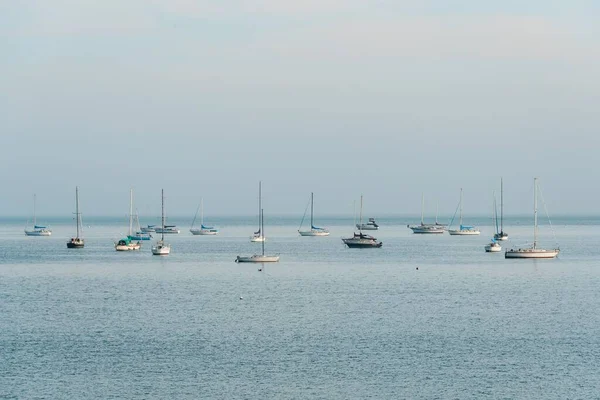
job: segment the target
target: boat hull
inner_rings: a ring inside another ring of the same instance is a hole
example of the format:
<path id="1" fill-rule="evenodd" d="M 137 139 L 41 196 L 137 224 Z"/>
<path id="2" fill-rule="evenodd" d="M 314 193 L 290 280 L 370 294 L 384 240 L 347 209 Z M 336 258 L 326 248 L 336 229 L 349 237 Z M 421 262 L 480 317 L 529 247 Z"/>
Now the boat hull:
<path id="1" fill-rule="evenodd" d="M 448 230 L 448 232 L 450 235 L 457 236 L 467 236 L 480 235 L 480 231 L 478 230 Z"/>
<path id="2" fill-rule="evenodd" d="M 75 238 L 73 239 L 70 240 L 72 241 L 67 242 L 67 248 L 71 248 L 69 249 L 76 248 L 83 248 L 84 246 L 84 241 L 83 239 Z"/>
<path id="3" fill-rule="evenodd" d="M 501 246 L 497 246 L 487 245 L 485 247 L 485 251 L 488 252 L 501 252 L 502 249 Z"/>
<path id="4" fill-rule="evenodd" d="M 217 235 L 218 231 L 216 230 L 198 229 L 193 228 L 189 231 L 194 235 Z"/>
<path id="5" fill-rule="evenodd" d="M 301 236 L 329 236 L 330 234 L 330 232 L 326 231 L 315 230 L 312 230 L 308 231 L 298 231 Z"/>
<path id="6" fill-rule="evenodd" d="M 155 233 L 166 234 L 179 234 L 181 230 L 177 229 L 165 229 L 163 230 L 159 228 L 156 228 Z"/>
<path id="7" fill-rule="evenodd" d="M 251 256 L 237 256 L 235 262 L 242 263 L 256 263 L 275 262 L 279 262 L 280 257 L 278 256 L 258 255 L 255 255 Z"/>
<path id="8" fill-rule="evenodd" d="M 442 228 L 436 227 L 420 226 L 417 226 L 413 227 L 408 227 L 416 234 L 443 234 L 445 230 Z"/>
<path id="9" fill-rule="evenodd" d="M 28 236 L 51 236 L 51 234 L 52 232 L 48 230 L 42 230 L 44 231 L 37 230 L 31 231 L 25 230 L 25 234 Z"/>
<path id="10" fill-rule="evenodd" d="M 263 236 L 252 236 L 250 239 L 251 242 L 265 242 L 266 240 L 267 239 Z"/>
<path id="11" fill-rule="evenodd" d="M 520 249 L 514 250 L 513 249 L 505 251 L 505 258 L 516 259 L 549 259 L 556 258 L 561 250 L 555 249 L 550 250 L 540 249 Z"/>
<path id="12" fill-rule="evenodd" d="M 376 226 L 365 224 L 356 224 L 357 229 L 362 230 L 378 230 L 378 226 Z"/>
<path id="13" fill-rule="evenodd" d="M 498 234 L 494 234 L 494 239 L 500 241 L 504 241 L 508 240 L 508 234 L 504 233 L 496 233 Z"/>
<path id="14" fill-rule="evenodd" d="M 345 245 L 349 248 L 381 248 L 382 246 L 382 242 L 372 241 L 373 240 L 355 239 L 342 239 Z"/>
<path id="15" fill-rule="evenodd" d="M 141 248 L 141 244 L 137 244 L 121 245 L 117 245 L 119 244 L 115 245 L 115 250 L 118 251 L 131 251 L 140 250 Z"/>

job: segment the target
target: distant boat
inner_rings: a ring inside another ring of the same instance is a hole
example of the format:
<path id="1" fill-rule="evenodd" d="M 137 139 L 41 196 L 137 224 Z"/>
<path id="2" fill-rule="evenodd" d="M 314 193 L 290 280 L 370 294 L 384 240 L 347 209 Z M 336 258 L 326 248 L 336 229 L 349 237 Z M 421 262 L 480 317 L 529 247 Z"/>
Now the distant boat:
<path id="1" fill-rule="evenodd" d="M 144 240 L 150 240 L 152 237 L 150 233 L 148 231 L 147 233 L 143 232 L 141 228 L 140 227 L 138 213 L 136 209 L 135 219 L 136 223 L 136 231 L 135 233 L 131 235 L 131 240 L 139 240 L 137 241 Z"/>
<path id="2" fill-rule="evenodd" d="M 501 177 L 501 203 L 500 207 L 501 211 L 500 216 L 500 231 L 495 233 L 494 235 L 494 239 L 502 241 L 508 240 L 508 234 L 503 231 L 503 180 Z M 497 229 L 497 221 L 496 223 L 496 231 Z"/>
<path id="3" fill-rule="evenodd" d="M 342 238 L 343 243 L 350 248 L 378 248 L 382 247 L 382 242 L 377 240 L 375 237 L 362 233 L 361 229 L 362 225 L 363 227 L 362 220 L 363 196 L 361 194 L 360 215 L 359 220 L 359 224 L 354 225 L 359 228 L 359 233 L 354 233 L 353 237 L 347 238 Z"/>
<path id="4" fill-rule="evenodd" d="M 537 207 L 537 197 L 538 187 L 537 178 L 534 178 L 534 224 L 533 245 L 530 247 L 507 250 L 505 253 L 505 258 L 516 258 L 523 259 L 527 258 L 542 259 L 551 259 L 557 257 L 560 251 L 558 247 L 554 249 L 543 249 L 537 247 L 538 226 Z"/>
<path id="5" fill-rule="evenodd" d="M 140 232 L 145 233 L 151 233 L 156 232 L 156 225 L 147 225 L 146 227 L 142 227 L 140 228 Z"/>
<path id="6" fill-rule="evenodd" d="M 415 226 L 406 225 L 416 234 L 443 234 L 445 230 L 445 225 L 438 224 L 437 219 L 437 212 L 436 215 L 436 219 L 435 224 L 424 224 L 424 194 L 422 194 L 421 216 L 421 220 L 420 225 L 413 225 Z"/>
<path id="7" fill-rule="evenodd" d="M 161 227 L 156 227 L 155 230 L 156 233 L 167 234 L 179 234 L 181 230 L 174 225 L 165 225 Z"/>
<path id="8" fill-rule="evenodd" d="M 67 248 L 84 248 L 84 240 L 82 237 L 82 221 L 81 214 L 79 210 L 79 202 L 78 187 L 76 187 L 76 213 L 75 211 L 76 219 L 76 237 L 72 238 L 67 243 Z"/>
<path id="9" fill-rule="evenodd" d="M 27 229 L 27 227 L 24 231 L 27 236 L 51 236 L 52 232 L 50 229 L 45 226 L 37 225 L 36 216 L 36 196 L 34 193 L 33 200 L 33 229 Z"/>
<path id="10" fill-rule="evenodd" d="M 257 254 L 250 256 L 237 256 L 235 262 L 263 263 L 268 262 L 277 262 L 281 259 L 279 255 L 265 255 L 265 243 L 263 239 L 262 244 L 262 254 Z M 264 234 L 264 214 L 262 209 L 260 210 L 261 220 L 261 225 L 259 228 L 260 232 L 261 230 Z"/>
<path id="11" fill-rule="evenodd" d="M 129 221 L 129 229 L 127 237 L 119 240 L 115 245 L 115 251 L 127 251 L 140 250 L 141 246 L 140 242 L 133 239 L 133 189 L 130 189 L 130 198 Z"/>
<path id="12" fill-rule="evenodd" d="M 488 252 L 500 252 L 502 249 L 501 245 L 497 242 L 496 236 L 498 233 L 498 224 L 497 207 L 495 193 L 494 191 L 493 200 L 493 211 L 492 209 L 496 233 L 492 239 L 491 238 L 491 242 L 484 246 L 485 251 Z"/>
<path id="13" fill-rule="evenodd" d="M 373 218 L 369 218 L 367 223 L 358 225 L 357 223 L 356 227 L 360 230 L 378 230 L 379 226 L 375 221 L 375 219 Z"/>
<path id="14" fill-rule="evenodd" d="M 254 232 L 254 234 L 250 237 L 251 242 L 263 242 L 267 239 L 266 238 L 261 230 L 262 212 L 262 198 L 261 181 L 259 181 L 259 197 L 258 202 L 259 206 L 258 223 L 258 231 Z"/>
<path id="15" fill-rule="evenodd" d="M 191 225 L 190 232 L 194 235 L 217 235 L 219 230 L 211 226 L 205 226 L 203 223 L 204 219 L 203 204 L 203 198 L 201 198 L 201 202 L 199 208 L 201 211 L 201 228 L 194 228 L 194 224 L 198 213 L 198 208 Z"/>
<path id="16" fill-rule="evenodd" d="M 472 226 L 462 225 L 463 214 L 462 201 L 463 196 L 462 195 L 463 191 L 461 187 L 460 192 L 460 196 L 459 207 L 460 211 L 459 222 L 459 229 L 451 230 L 449 228 L 448 233 L 451 235 L 479 235 L 480 231 Z M 450 223 L 450 227 L 455 218 L 456 211 Z"/>
<path id="17" fill-rule="evenodd" d="M 169 244 L 164 243 L 165 224 L 164 207 L 164 188 L 161 191 L 161 240 L 157 241 L 155 245 L 151 249 L 153 255 L 157 255 L 164 256 L 169 255 L 171 248 Z"/>
<path id="18" fill-rule="evenodd" d="M 310 218 L 310 230 L 301 230 L 306 214 L 306 209 L 302 218 L 300 226 L 298 231 L 301 236 L 327 236 L 331 233 L 325 228 L 322 228 L 314 226 L 313 216 L 314 212 L 314 195 L 311 191 L 310 204 L 311 211 Z"/>

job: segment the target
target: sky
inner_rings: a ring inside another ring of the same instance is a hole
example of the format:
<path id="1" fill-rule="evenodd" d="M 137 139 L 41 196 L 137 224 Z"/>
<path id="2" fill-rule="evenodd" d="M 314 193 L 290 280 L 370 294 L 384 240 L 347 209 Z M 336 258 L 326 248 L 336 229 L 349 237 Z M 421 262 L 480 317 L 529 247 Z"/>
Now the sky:
<path id="1" fill-rule="evenodd" d="M 353 202 L 364 194 L 366 214 L 420 214 L 422 192 L 426 198 L 426 213 L 433 214 L 438 201 L 441 214 L 452 215 L 463 187 L 465 214 L 490 214 L 493 193 L 503 176 L 506 214 L 530 213 L 534 175 L 538 176 L 550 214 L 600 213 L 598 175 L 600 80 L 600 4 L 594 1 L 508 0 L 504 2 L 408 0 L 357 1 L 353 0 L 224 0 L 219 2 L 180 0 L 27 0 L 16 2 L 0 0 L 0 130 L 2 138 L 0 216 L 30 215 L 34 192 L 39 215 L 59 216 L 73 213 L 75 185 L 79 185 L 82 213 L 89 215 L 120 215 L 128 211 L 129 187 L 134 189 L 136 206 L 142 215 L 160 214 L 160 188 L 165 188 L 167 213 L 180 216 L 193 215 L 202 196 L 206 215 L 256 215 L 258 181 L 262 179 L 265 214 L 301 214 L 313 190 L 318 214 L 353 214 Z"/>

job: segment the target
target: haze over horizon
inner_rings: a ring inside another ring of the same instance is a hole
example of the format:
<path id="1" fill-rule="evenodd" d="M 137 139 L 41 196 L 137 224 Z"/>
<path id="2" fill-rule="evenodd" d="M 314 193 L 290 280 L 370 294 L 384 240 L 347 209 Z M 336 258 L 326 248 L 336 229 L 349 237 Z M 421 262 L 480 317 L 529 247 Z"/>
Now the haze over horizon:
<path id="1" fill-rule="evenodd" d="M 30 216 L 33 193 L 37 194 L 38 215 L 70 215 L 74 209 L 74 186 L 80 185 L 82 212 L 87 215 L 122 215 L 128 211 L 128 188 L 134 187 L 136 207 L 146 216 L 160 211 L 160 188 L 165 188 L 168 215 L 193 215 L 202 196 L 207 215 L 255 215 L 258 180 L 262 180 L 266 214 L 302 214 L 311 191 L 315 192 L 316 208 L 321 215 L 352 214 L 352 202 L 365 194 L 365 210 L 374 215 L 420 213 L 422 191 L 426 197 L 426 215 L 434 216 L 436 200 L 443 215 L 453 214 L 463 187 L 465 215 L 489 215 L 493 189 L 499 197 L 500 177 L 504 178 L 506 214 L 530 214 L 534 176 L 538 176 L 550 215 L 598 214 L 597 160 L 600 92 L 599 4 L 589 1 L 508 1 L 497 4 L 460 0 L 445 4 L 433 1 L 368 2 L 331 0 L 296 3 L 267 0 L 212 3 L 205 1 L 175 0 L 88 1 L 54 0 L 46 2 L 6 2 L 0 5 L 0 40 L 4 55 L 0 81 L 3 139 L 0 216 Z"/>

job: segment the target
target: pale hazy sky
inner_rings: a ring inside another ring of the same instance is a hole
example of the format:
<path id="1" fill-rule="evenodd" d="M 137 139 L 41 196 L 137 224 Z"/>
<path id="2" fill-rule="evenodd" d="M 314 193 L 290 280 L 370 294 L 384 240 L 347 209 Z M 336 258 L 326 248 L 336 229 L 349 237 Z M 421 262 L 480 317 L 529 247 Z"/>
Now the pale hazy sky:
<path id="1" fill-rule="evenodd" d="M 319 213 L 352 213 L 352 201 L 364 193 L 368 214 L 420 213 L 420 195 L 424 190 L 432 214 L 439 198 L 441 214 L 453 214 L 461 186 L 465 191 L 465 213 L 490 213 L 492 189 L 498 190 L 500 175 L 505 180 L 506 213 L 528 213 L 531 208 L 532 176 L 539 176 L 550 213 L 600 213 L 598 172 L 600 112 L 600 7 L 597 1 L 514 0 L 491 2 L 476 0 L 442 1 L 414 0 L 197 1 L 181 0 L 74 0 L 16 1 L 0 0 L 0 115 L 2 138 L 0 215 L 29 215 L 32 193 L 38 194 L 38 213 L 48 215 L 69 215 L 73 210 L 74 187 L 79 184 L 84 215 L 121 215 L 128 210 L 128 187 L 135 188 L 138 209 L 145 215 L 160 212 L 160 189 L 165 188 L 170 215 L 193 215 L 200 197 L 204 195 L 207 214 L 253 215 L 256 211 L 257 181 L 264 180 L 264 206 L 270 214 L 302 213 L 311 190 L 315 192 Z"/>

